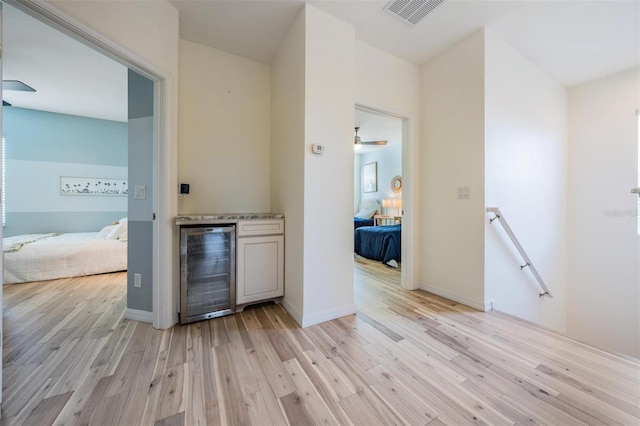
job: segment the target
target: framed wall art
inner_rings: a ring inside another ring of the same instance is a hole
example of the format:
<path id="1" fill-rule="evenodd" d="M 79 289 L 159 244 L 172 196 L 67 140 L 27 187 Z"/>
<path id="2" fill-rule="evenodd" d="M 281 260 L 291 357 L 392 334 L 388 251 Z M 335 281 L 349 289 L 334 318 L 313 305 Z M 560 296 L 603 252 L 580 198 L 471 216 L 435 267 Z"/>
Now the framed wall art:
<path id="1" fill-rule="evenodd" d="M 77 195 L 100 196 L 128 196 L 128 182 L 126 178 L 119 179 L 117 178 L 96 178 L 60 176 L 60 195 Z"/>
<path id="2" fill-rule="evenodd" d="M 377 162 L 374 162 L 363 165 L 362 185 L 364 194 L 365 193 L 377 192 L 378 189 L 377 184 Z"/>

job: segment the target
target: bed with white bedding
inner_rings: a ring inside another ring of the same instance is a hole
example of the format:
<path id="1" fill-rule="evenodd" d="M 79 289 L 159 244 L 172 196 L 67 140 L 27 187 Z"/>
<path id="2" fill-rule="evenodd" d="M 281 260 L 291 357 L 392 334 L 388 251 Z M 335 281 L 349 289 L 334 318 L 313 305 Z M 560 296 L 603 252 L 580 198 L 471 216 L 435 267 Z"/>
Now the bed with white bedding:
<path id="1" fill-rule="evenodd" d="M 40 281 L 121 271 L 127 270 L 127 230 L 116 235 L 108 233 L 116 229 L 112 224 L 109 230 L 104 229 L 99 232 L 49 234 L 34 234 L 3 238 L 4 272 L 4 284 L 11 284 L 36 281 Z"/>

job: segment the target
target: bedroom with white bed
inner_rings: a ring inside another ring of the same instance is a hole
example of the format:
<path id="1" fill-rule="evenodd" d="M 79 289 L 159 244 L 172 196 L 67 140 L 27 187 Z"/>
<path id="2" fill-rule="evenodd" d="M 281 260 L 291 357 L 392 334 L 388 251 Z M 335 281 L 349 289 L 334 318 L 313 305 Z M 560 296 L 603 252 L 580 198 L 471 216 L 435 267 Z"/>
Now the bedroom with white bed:
<path id="1" fill-rule="evenodd" d="M 5 165 L 5 196 L 3 222 L 4 285 L 124 271 L 127 269 L 127 251 L 128 231 L 127 208 L 128 189 L 127 182 L 127 123 L 20 108 L 3 106 L 3 114 Z"/>
<path id="2" fill-rule="evenodd" d="M 103 56 L 68 36 L 7 5 L 3 10 L 3 51 L 2 162 L 3 284 L 9 285 L 87 276 L 127 270 L 128 222 L 128 170 L 129 144 L 127 68 Z"/>

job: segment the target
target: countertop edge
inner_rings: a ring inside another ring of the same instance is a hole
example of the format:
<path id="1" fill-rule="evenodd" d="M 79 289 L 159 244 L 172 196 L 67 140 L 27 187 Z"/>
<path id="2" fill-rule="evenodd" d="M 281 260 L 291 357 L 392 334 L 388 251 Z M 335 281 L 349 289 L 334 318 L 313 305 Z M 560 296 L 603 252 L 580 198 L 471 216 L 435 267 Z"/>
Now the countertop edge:
<path id="1" fill-rule="evenodd" d="M 203 223 L 217 224 L 228 223 L 236 223 L 241 220 L 280 220 L 284 219 L 284 214 L 266 213 L 240 213 L 234 214 L 228 213 L 226 214 L 188 214 L 176 216 L 175 221 L 176 225 L 185 225 Z"/>

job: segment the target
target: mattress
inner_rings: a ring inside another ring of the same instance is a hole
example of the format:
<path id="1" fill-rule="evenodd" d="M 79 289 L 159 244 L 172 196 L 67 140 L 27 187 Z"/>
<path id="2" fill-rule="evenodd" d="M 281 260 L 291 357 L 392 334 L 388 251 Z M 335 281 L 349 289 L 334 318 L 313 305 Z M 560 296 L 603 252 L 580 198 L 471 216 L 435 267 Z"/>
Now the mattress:
<path id="1" fill-rule="evenodd" d="M 22 236 L 3 238 L 3 247 L 13 247 L 14 251 L 4 252 L 4 284 L 10 284 L 82 276 L 127 270 L 127 243 L 117 239 L 97 239 L 98 232 L 83 233 L 47 234 L 38 237 L 30 236 L 26 239 Z M 20 241 L 18 250 L 15 250 L 16 240 Z"/>

